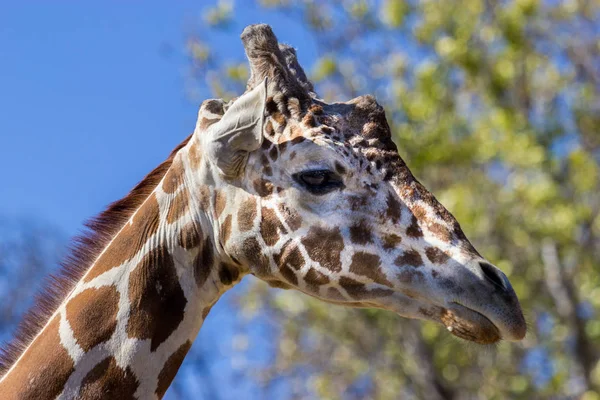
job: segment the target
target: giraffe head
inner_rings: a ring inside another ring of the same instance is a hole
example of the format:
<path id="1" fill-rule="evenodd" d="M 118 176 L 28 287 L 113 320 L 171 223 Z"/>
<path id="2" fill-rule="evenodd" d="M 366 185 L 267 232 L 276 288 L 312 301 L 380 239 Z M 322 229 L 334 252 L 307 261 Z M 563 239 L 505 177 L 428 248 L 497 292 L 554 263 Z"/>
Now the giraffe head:
<path id="1" fill-rule="evenodd" d="M 480 343 L 523 339 L 526 327 L 518 300 L 506 276 L 482 257 L 469 242 L 454 217 L 417 181 L 399 155 L 382 108 L 372 96 L 362 96 L 343 103 L 328 104 L 318 99 L 290 47 L 280 44 L 267 24 L 247 27 L 241 36 L 252 70 L 246 93 L 216 114 L 225 114 L 199 135 L 209 163 L 221 181 L 218 185 L 216 223 L 221 251 L 256 276 L 278 287 L 293 288 L 325 301 L 355 307 L 372 307 L 390 310 L 406 317 L 442 322 L 455 336 Z"/>

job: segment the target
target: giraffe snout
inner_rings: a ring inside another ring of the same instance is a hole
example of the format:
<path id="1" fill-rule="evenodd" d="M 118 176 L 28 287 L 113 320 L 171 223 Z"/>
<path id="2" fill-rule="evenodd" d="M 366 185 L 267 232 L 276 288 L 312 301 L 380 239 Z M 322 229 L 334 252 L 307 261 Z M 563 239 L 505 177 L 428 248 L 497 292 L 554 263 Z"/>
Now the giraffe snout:
<path id="1" fill-rule="evenodd" d="M 520 340 L 526 335 L 526 323 L 516 294 L 508 278 L 500 269 L 485 261 L 479 261 L 474 267 L 478 270 L 477 273 L 484 285 L 480 288 L 478 297 L 484 297 L 486 301 L 476 311 L 480 312 L 493 322 L 499 329 L 501 333 L 502 339 L 514 341 L 515 340 Z M 474 303 L 481 303 L 481 298 L 474 300 Z"/>

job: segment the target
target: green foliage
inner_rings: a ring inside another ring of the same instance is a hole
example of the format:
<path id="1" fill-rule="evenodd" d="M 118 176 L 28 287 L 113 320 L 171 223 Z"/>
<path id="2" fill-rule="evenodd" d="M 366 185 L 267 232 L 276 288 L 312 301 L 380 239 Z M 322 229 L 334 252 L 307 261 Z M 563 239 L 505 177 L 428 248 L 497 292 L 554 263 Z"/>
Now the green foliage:
<path id="1" fill-rule="evenodd" d="M 378 1 L 336 0 L 323 7 L 314 1 L 260 1 L 272 11 L 301 16 L 326 54 L 307 67 L 320 94 L 328 100 L 345 100 L 357 94 L 375 93 L 386 108 L 401 154 L 414 173 L 454 214 L 478 249 L 507 273 L 517 292 L 530 322 L 528 337 L 521 343 L 502 343 L 495 349 L 477 348 L 451 338 L 440 326 L 401 319 L 384 311 L 345 309 L 325 304 L 293 292 L 268 291 L 258 283 L 244 303 L 248 310 L 267 312 L 282 328 L 274 351 L 275 363 L 261 374 L 264 382 L 288 376 L 294 395 L 329 399 L 352 398 L 438 398 L 515 399 L 580 397 L 587 400 L 600 398 L 600 325 L 597 318 L 600 307 L 600 93 L 600 4 L 596 1 L 543 2 L 535 0 L 482 1 Z M 237 66 L 221 69 L 234 80 L 243 80 L 246 76 Z M 299 383 L 290 378 L 301 373 L 307 378 Z M 369 385 L 356 386 L 367 377 Z"/>

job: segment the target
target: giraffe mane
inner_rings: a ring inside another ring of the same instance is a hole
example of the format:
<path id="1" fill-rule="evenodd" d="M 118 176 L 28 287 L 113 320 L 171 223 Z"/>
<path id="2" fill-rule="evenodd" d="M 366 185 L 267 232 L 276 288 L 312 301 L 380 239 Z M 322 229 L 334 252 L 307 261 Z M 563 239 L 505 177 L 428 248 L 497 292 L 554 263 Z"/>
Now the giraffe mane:
<path id="1" fill-rule="evenodd" d="M 12 339 L 5 343 L 0 350 L 0 377 L 4 375 L 19 358 L 37 335 L 42 330 L 61 303 L 66 298 L 89 269 L 102 251 L 158 185 L 170 167 L 176 154 L 188 143 L 192 136 L 191 134 L 170 153 L 168 158 L 147 175 L 123 198 L 110 204 L 102 213 L 86 222 L 84 231 L 72 239 L 66 256 L 60 264 L 59 271 L 48 276 L 37 295 L 33 304 L 24 316 L 15 331 Z"/>

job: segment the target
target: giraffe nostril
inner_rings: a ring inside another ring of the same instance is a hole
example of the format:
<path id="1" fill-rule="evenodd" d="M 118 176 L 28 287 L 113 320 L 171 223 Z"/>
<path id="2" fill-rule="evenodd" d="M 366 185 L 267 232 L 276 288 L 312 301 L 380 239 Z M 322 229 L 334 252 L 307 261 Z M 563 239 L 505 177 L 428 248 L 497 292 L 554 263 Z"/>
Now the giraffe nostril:
<path id="1" fill-rule="evenodd" d="M 488 263 L 484 262 L 479 262 L 480 267 L 486 280 L 490 282 L 494 285 L 506 291 L 507 286 L 502 272 Z"/>

